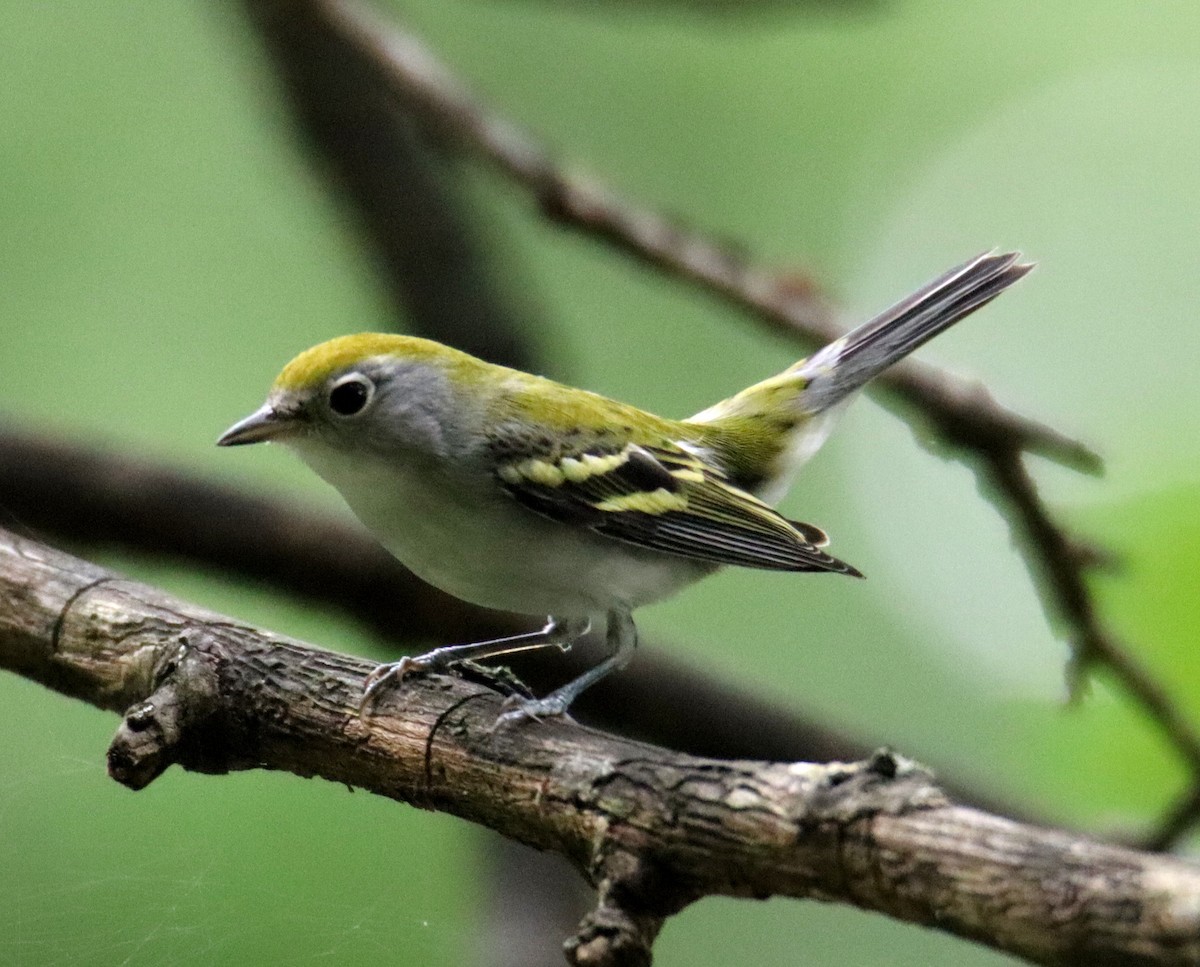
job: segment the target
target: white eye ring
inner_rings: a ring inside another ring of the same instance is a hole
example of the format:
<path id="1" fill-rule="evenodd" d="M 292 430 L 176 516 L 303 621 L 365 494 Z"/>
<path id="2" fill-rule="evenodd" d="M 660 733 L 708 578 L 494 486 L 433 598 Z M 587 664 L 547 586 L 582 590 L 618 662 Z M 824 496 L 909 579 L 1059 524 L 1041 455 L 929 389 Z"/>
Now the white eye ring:
<path id="1" fill-rule="evenodd" d="M 328 408 L 339 418 L 350 418 L 363 413 L 375 395 L 375 384 L 365 376 L 355 371 L 340 378 L 330 386 L 327 396 Z"/>

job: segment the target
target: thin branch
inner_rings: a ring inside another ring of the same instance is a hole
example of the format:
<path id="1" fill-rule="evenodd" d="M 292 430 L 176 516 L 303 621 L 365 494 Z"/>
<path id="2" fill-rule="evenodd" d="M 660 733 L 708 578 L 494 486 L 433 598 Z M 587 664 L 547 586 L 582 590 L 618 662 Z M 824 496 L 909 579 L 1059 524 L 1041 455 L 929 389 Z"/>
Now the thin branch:
<path id="1" fill-rule="evenodd" d="M 1037 486 L 1019 456 L 1005 449 L 986 454 L 983 467 L 997 498 L 1009 507 L 1014 530 L 1025 539 L 1020 543 L 1032 570 L 1041 571 L 1043 593 L 1051 599 L 1045 604 L 1051 613 L 1059 611 L 1071 641 L 1072 661 L 1069 676 L 1077 682 L 1084 680 L 1090 668 L 1103 668 L 1119 682 L 1169 746 L 1175 750 L 1192 777 L 1192 789 L 1167 811 L 1142 842 L 1143 848 L 1168 849 L 1200 821 L 1200 737 L 1162 683 L 1103 625 L 1086 582 L 1087 572 L 1097 559 L 1093 549 L 1073 543 L 1065 530 L 1054 521 L 1038 495 Z"/>
<path id="2" fill-rule="evenodd" d="M 565 947 L 572 964 L 649 965 L 652 944 L 666 918 L 703 896 L 785 896 L 848 903 L 947 932 L 1044 965 L 1186 965 L 1200 961 L 1200 868 L 1169 857 L 1144 854 L 954 806 L 921 768 L 888 752 L 851 765 L 701 759 L 589 730 L 565 719 L 492 732 L 500 696 L 480 684 L 438 675 L 408 680 L 368 719 L 358 715 L 361 679 L 369 664 L 249 628 L 31 541 L 0 534 L 0 666 L 125 716 L 109 750 L 109 774 L 132 789 L 144 788 L 174 763 L 201 773 L 265 767 L 321 777 L 479 823 L 527 844 L 566 856 L 598 891 L 598 903 Z"/>
<path id="3" fill-rule="evenodd" d="M 1175 846 L 1194 829 L 1200 816 L 1200 786 L 1194 786 L 1181 796 L 1166 811 L 1151 833 L 1132 844 L 1149 851 L 1165 851 Z"/>
<path id="4" fill-rule="evenodd" d="M 749 313 L 751 317 L 810 346 L 824 343 L 842 334 L 835 314 L 812 280 L 795 271 L 783 273 L 758 267 L 742 254 L 668 218 L 628 201 L 602 184 L 568 170 L 528 132 L 485 106 L 416 36 L 380 19 L 357 0 L 312 0 L 333 28 L 364 53 L 400 102 L 449 141 L 487 161 L 531 195 L 545 216 L 608 244 L 657 269 L 697 285 Z M 925 420 L 943 449 L 972 466 L 984 482 L 993 484 L 999 504 L 1010 509 L 1033 569 L 1045 578 L 1049 593 L 1043 597 L 1052 619 L 1063 625 L 1076 652 L 1071 665 L 1076 672 L 1103 665 L 1158 724 L 1160 730 L 1192 773 L 1196 807 L 1185 825 L 1174 810 L 1172 824 L 1184 830 L 1200 820 L 1200 734 L 1136 660 L 1101 625 L 1085 581 L 1091 558 L 1079 553 L 1061 554 L 1058 549 L 1083 547 L 1046 508 L 1034 491 L 1019 489 L 1026 454 L 1035 454 L 1083 472 L 1099 473 L 1102 461 L 1092 449 L 1055 429 L 997 404 L 984 388 L 914 360 L 906 360 L 875 380 L 871 387 L 884 403 Z M 989 467 L 1016 467 L 1017 473 L 993 473 Z M 1073 673 L 1067 679 L 1075 690 L 1082 679 Z"/>
<path id="5" fill-rule="evenodd" d="M 1070 631 L 1076 636 L 1072 642 L 1073 662 L 1072 676 L 1085 676 L 1089 665 L 1104 666 L 1119 679 L 1153 724 L 1161 729 L 1167 742 L 1178 750 L 1190 770 L 1200 776 L 1200 739 L 1161 685 L 1101 624 L 1094 601 L 1086 586 L 1084 570 L 1093 559 L 1092 553 L 1072 545 L 1066 535 L 1050 517 L 1038 494 L 1036 485 L 1023 463 L 1009 454 L 991 454 L 987 470 L 1000 497 L 1008 502 L 1021 532 L 1029 536 L 1030 566 L 1043 568 L 1045 585 L 1063 610 Z"/>

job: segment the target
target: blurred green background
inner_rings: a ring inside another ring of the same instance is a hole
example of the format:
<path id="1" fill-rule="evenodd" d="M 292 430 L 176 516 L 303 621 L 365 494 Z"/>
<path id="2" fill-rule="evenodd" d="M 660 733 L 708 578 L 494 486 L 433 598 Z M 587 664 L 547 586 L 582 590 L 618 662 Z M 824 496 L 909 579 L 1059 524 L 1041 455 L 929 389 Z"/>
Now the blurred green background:
<path id="1" fill-rule="evenodd" d="M 911 1 L 746 5 L 742 17 L 700 14 L 681 1 L 636 11 L 629 4 L 407 0 L 389 6 L 497 107 L 624 193 L 745 245 L 766 263 L 810 267 L 857 317 L 879 309 L 950 265 L 991 246 L 1019 247 L 1042 265 L 1025 283 L 921 354 L 984 381 L 1001 400 L 1094 443 L 1109 462 L 1101 481 L 1034 464 L 1045 494 L 1069 521 L 1123 555 L 1122 571 L 1098 582 L 1106 617 L 1200 718 L 1200 664 L 1194 656 L 1200 529 L 1195 241 L 1200 212 L 1200 18 L 1189 4 L 1099 0 L 1089 5 Z M 348 223 L 295 147 L 259 50 L 233 4 L 176 1 L 4 3 L 0 49 L 0 412 L 16 426 L 36 426 L 334 508 L 334 496 L 280 451 L 216 451 L 215 435 L 257 404 L 279 365 L 314 341 L 392 323 Z M 639 616 L 643 629 L 685 643 L 701 667 L 1069 823 L 1106 831 L 1141 829 L 1179 792 L 1184 774 L 1119 692 L 1100 679 L 1080 708 L 1062 706 L 1064 647 L 1047 623 L 1007 529 L 964 467 L 930 457 L 902 424 L 868 402 L 855 407 L 783 507 L 830 530 L 836 551 L 870 575 L 866 583 L 731 571 Z M 103 754 L 117 720 L 8 675 L 0 687 L 0 962 L 20 964 L 466 963 L 480 952 L 481 830 L 329 784 L 255 772 L 214 779 L 174 771 L 137 796 L 105 778 Z M 572 382 L 680 417 L 785 366 L 801 353 L 730 309 L 533 217 L 524 199 L 486 173 L 470 186 L 518 289 L 540 312 L 538 337 Z M 996 965 L 1010 961 L 969 945 L 863 914 L 811 904 L 706 900 L 669 922 L 656 951 L 659 965 Z M 110 555 L 104 562 L 216 608 L 335 649 L 380 653 L 359 630 L 319 612 L 202 575 Z"/>

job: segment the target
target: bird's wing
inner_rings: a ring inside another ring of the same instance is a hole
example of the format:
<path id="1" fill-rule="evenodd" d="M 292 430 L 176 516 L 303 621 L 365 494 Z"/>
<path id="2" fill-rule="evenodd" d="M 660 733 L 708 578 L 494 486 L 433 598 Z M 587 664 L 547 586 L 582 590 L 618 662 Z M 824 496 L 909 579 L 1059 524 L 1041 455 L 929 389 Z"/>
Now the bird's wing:
<path id="1" fill-rule="evenodd" d="M 623 445 L 598 443 L 553 456 L 533 456 L 511 453 L 497 467 L 499 485 L 524 506 L 551 519 L 587 528 L 603 535 L 655 551 L 716 563 L 785 571 L 830 571 L 860 575 L 853 567 L 819 550 L 828 541 L 821 530 L 811 525 L 789 521 L 763 502 L 731 484 L 717 468 L 670 441 L 656 446 L 627 443 Z"/>

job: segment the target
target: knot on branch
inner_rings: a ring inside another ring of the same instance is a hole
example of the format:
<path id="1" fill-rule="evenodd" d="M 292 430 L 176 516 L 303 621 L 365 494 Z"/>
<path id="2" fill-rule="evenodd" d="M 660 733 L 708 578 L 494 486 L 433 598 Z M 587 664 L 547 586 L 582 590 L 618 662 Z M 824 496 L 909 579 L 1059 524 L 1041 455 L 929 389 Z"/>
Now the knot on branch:
<path id="1" fill-rule="evenodd" d="M 664 883 L 654 865 L 626 851 L 618 851 L 607 856 L 604 862 L 606 873 L 598 883 L 597 907 L 584 917 L 576 934 L 565 942 L 564 951 L 569 962 L 577 967 L 649 967 L 652 960 L 652 946 L 667 915 L 678 910 L 695 896 L 675 896 L 679 891 Z"/>
<path id="2" fill-rule="evenodd" d="M 827 823 L 846 825 L 874 815 L 900 815 L 917 810 L 941 807 L 949 803 L 948 797 L 934 782 L 933 774 L 921 764 L 883 748 L 861 762 L 839 763 L 810 767 L 824 772 L 808 794 L 799 800 L 797 813 L 794 817 L 801 827 Z"/>
<path id="3" fill-rule="evenodd" d="M 108 771 L 112 778 L 134 790 L 143 789 L 174 763 L 179 762 L 194 770 L 213 773 L 228 771 L 222 758 L 205 751 L 215 746 L 202 738 L 218 711 L 218 680 L 214 656 L 192 645 L 187 634 L 181 634 L 179 647 L 164 659 L 156 670 L 152 695 L 127 709 L 107 752 Z"/>
<path id="4" fill-rule="evenodd" d="M 565 942 L 564 949 L 568 962 L 579 967 L 649 967 L 652 961 L 651 947 L 662 925 L 662 918 L 646 914 L 638 915 L 624 907 L 602 903 L 584 918 L 576 935 Z"/>

